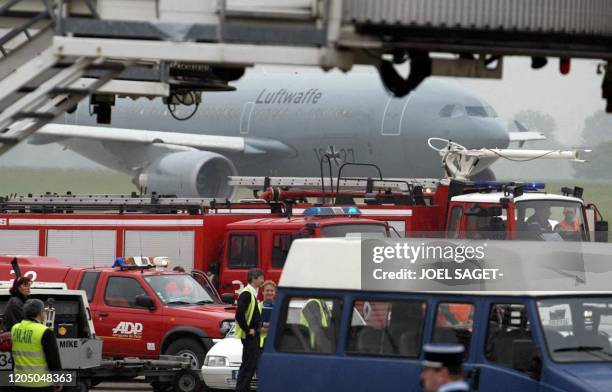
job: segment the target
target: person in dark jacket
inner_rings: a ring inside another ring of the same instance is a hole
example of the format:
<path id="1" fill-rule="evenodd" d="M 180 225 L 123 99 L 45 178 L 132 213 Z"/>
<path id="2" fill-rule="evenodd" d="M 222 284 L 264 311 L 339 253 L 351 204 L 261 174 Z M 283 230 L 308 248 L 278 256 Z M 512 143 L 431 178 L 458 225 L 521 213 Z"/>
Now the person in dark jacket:
<path id="1" fill-rule="evenodd" d="M 263 271 L 257 268 L 253 268 L 248 271 L 247 276 L 248 284 L 241 292 L 237 301 L 235 337 L 240 338 L 243 346 L 242 360 L 237 377 L 236 391 L 244 392 L 249 390 L 251 381 L 255 373 L 260 353 L 260 332 L 262 324 L 261 316 L 257 299 L 258 291 L 264 282 Z"/>
<path id="2" fill-rule="evenodd" d="M 23 307 L 30 293 L 31 279 L 30 277 L 20 277 L 13 282 L 13 286 L 10 290 L 11 297 L 8 302 L 4 310 L 4 326 L 6 331 L 11 331 L 11 328 L 16 324 L 22 321 L 25 317 Z"/>

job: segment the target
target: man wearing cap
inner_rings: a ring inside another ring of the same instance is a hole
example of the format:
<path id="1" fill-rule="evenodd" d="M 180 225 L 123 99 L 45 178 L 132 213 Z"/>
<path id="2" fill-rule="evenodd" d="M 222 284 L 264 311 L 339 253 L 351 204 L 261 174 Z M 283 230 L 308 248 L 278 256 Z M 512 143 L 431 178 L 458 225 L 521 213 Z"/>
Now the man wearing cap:
<path id="1" fill-rule="evenodd" d="M 450 344 L 428 344 L 424 346 L 424 359 L 422 362 L 421 383 L 425 392 L 461 392 L 470 391 L 470 387 L 463 379 L 463 365 L 462 367 L 464 349 L 462 345 Z"/>

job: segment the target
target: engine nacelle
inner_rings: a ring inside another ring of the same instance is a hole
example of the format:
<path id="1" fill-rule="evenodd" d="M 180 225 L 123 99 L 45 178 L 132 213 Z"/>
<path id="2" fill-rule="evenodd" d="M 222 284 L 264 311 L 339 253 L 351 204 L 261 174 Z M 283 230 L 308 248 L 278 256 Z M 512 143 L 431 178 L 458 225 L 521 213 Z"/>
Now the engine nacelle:
<path id="1" fill-rule="evenodd" d="M 232 199 L 236 192 L 236 188 L 228 185 L 228 176 L 232 176 L 237 174 L 236 168 L 230 160 L 224 156 L 216 153 L 201 151 L 186 151 L 168 154 L 157 160 L 138 176 L 137 180 L 139 187 L 147 193 L 172 194 L 180 197 L 223 198 Z"/>

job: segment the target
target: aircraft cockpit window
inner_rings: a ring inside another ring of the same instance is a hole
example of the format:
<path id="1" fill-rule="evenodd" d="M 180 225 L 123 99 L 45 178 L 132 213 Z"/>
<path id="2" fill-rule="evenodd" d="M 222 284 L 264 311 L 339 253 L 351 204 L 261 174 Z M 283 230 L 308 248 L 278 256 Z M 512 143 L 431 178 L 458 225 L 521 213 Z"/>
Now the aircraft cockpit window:
<path id="1" fill-rule="evenodd" d="M 439 115 L 440 117 L 445 118 L 456 118 L 466 114 L 464 109 L 463 106 L 455 104 L 450 104 L 445 106 L 440 110 Z"/>
<path id="2" fill-rule="evenodd" d="M 466 106 L 465 109 L 468 116 L 475 117 L 497 117 L 497 114 L 492 107 L 488 106 Z"/>

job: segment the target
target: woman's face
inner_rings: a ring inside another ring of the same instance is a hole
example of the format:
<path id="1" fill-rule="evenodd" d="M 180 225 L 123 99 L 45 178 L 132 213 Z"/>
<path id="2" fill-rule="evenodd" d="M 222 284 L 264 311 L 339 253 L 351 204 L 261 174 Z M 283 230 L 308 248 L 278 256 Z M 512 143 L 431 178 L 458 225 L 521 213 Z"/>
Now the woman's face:
<path id="1" fill-rule="evenodd" d="M 271 285 L 267 285 L 264 287 L 263 294 L 263 300 L 267 302 L 271 302 L 274 300 L 276 293 L 276 289 Z"/>
<path id="2" fill-rule="evenodd" d="M 24 282 L 18 287 L 18 291 L 24 296 L 28 296 L 30 293 L 30 282 Z"/>

